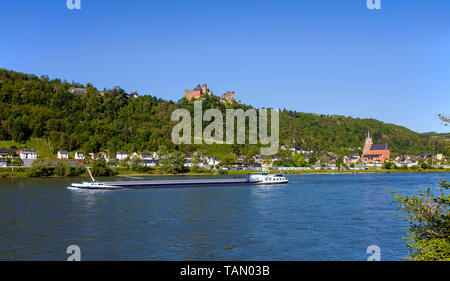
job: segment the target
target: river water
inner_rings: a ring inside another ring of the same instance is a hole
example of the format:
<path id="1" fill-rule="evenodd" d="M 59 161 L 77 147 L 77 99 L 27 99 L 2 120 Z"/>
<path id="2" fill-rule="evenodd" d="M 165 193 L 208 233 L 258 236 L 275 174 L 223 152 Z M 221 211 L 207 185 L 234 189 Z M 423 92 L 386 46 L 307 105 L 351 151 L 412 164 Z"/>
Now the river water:
<path id="1" fill-rule="evenodd" d="M 380 246 L 382 260 L 399 260 L 407 254 L 404 239 L 406 223 L 401 217 L 396 216 L 397 205 L 387 188 L 403 194 L 412 194 L 431 185 L 436 188 L 439 177 L 448 179 L 448 173 L 416 174 L 347 174 L 325 175 L 288 175 L 289 184 L 277 186 L 244 186 L 177 188 L 105 191 L 87 191 L 67 189 L 71 182 L 87 180 L 79 178 L 24 179 L 0 179 L 0 260 L 66 260 L 69 256 L 65 251 L 70 244 L 80 246 L 82 260 L 317 260 L 366 260 L 369 256 L 366 252 L 368 245 Z M 138 179 L 164 179 L 164 177 L 140 177 Z M 118 177 L 113 180 L 124 180 Z"/>

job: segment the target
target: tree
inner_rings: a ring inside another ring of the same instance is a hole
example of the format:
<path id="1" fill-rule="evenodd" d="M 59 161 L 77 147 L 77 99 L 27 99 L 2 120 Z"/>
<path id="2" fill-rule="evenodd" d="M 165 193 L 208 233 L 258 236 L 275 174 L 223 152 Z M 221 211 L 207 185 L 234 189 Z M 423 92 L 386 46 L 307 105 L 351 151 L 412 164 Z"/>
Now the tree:
<path id="1" fill-rule="evenodd" d="M 444 126 L 448 126 L 450 123 L 450 118 L 449 116 L 445 116 L 441 114 L 438 115 L 441 120 L 442 121 Z"/>
<path id="2" fill-rule="evenodd" d="M 340 170 L 344 163 L 343 159 L 340 157 L 336 159 L 336 167 Z"/>
<path id="3" fill-rule="evenodd" d="M 255 159 L 252 156 L 248 155 L 246 156 L 245 157 L 243 161 L 243 164 L 248 165 L 253 165 L 255 163 Z"/>
<path id="4" fill-rule="evenodd" d="M 197 172 L 201 171 L 199 166 L 201 162 L 200 154 L 198 152 L 194 152 L 191 158 L 192 170 L 192 171 Z"/>
<path id="5" fill-rule="evenodd" d="M 139 157 L 138 156 L 134 156 L 131 160 L 131 164 L 130 166 L 131 170 L 138 172 L 143 173 L 148 171 L 148 167 L 142 163 Z"/>
<path id="6" fill-rule="evenodd" d="M 440 188 L 440 192 L 438 196 L 432 194 L 430 186 L 425 192 L 419 191 L 419 194 L 411 197 L 398 195 L 395 197 L 400 203 L 399 209 L 403 212 L 402 216 L 406 218 L 409 224 L 408 231 L 409 229 L 408 237 L 405 237 L 410 255 L 407 259 L 414 261 L 450 261 L 450 196 L 448 192 L 450 185 L 446 180 L 441 179 L 439 183 Z"/>
<path id="7" fill-rule="evenodd" d="M 384 168 L 389 170 L 392 169 L 394 164 L 391 162 L 385 161 L 384 164 Z"/>
<path id="8" fill-rule="evenodd" d="M 63 162 L 59 161 L 57 162 L 56 163 L 54 169 L 54 173 L 58 176 L 64 176 L 66 173 L 66 167 L 65 167 Z"/>
<path id="9" fill-rule="evenodd" d="M 403 196 L 399 195 L 395 196 L 396 200 L 400 202 L 399 207 L 402 212 L 402 216 L 405 217 L 409 224 L 408 231 L 408 236 L 404 237 L 407 242 L 410 256 L 405 259 L 416 261 L 450 261 L 450 193 L 449 195 L 450 184 L 444 179 L 439 180 L 440 191 L 438 195 L 433 194 L 430 186 L 425 192 L 419 191 L 417 195 L 410 196 Z M 450 122 L 449 118 L 440 118 L 446 125 Z M 421 164 L 421 166 L 427 166 L 426 162 Z"/>
<path id="10" fill-rule="evenodd" d="M 159 164 L 162 170 L 170 174 L 176 174 L 184 172 L 186 170 L 184 166 L 186 160 L 185 155 L 184 153 L 177 151 L 169 153 L 161 154 L 161 159 L 159 162 Z"/>
<path id="11" fill-rule="evenodd" d="M 107 166 L 107 164 L 105 160 L 101 159 L 99 160 L 92 160 L 91 163 L 91 169 L 93 176 L 112 176 L 115 174 L 113 170 Z"/>
<path id="12" fill-rule="evenodd" d="M 308 163 L 305 161 L 304 157 L 299 154 L 295 154 L 292 156 L 292 160 L 296 168 L 297 167 L 304 167 L 308 166 Z"/>
<path id="13" fill-rule="evenodd" d="M 37 159 L 31 163 L 31 167 L 29 171 L 28 172 L 28 176 L 33 177 L 46 177 L 51 176 L 53 172 L 53 168 L 50 162 L 44 162 L 43 160 Z"/>
<path id="14" fill-rule="evenodd" d="M 230 166 L 234 164 L 235 164 L 236 160 L 236 155 L 232 154 L 228 154 L 221 157 L 221 161 L 222 165 L 226 166 Z"/>
<path id="15" fill-rule="evenodd" d="M 310 158 L 309 156 L 309 161 L 307 162 L 311 165 L 314 165 L 317 161 L 317 157 L 315 156 L 311 156 Z"/>
<path id="16" fill-rule="evenodd" d="M 263 165 L 267 167 L 272 165 L 272 160 L 273 160 L 271 156 L 266 155 L 266 156 L 263 157 Z"/>

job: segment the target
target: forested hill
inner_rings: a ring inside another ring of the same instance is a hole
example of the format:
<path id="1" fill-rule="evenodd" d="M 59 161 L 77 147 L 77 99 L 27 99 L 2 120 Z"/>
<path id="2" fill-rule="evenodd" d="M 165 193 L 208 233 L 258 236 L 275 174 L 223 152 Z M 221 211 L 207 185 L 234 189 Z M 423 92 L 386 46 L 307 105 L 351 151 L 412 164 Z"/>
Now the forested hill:
<path id="1" fill-rule="evenodd" d="M 192 110 L 192 104 L 183 99 L 178 102 L 167 101 L 148 95 L 131 98 L 120 88 L 108 89 L 102 97 L 92 84 L 80 85 L 47 78 L 0 69 L 0 140 L 11 140 L 22 143 L 32 138 L 47 139 L 53 151 L 62 150 L 91 152 L 124 150 L 128 152 L 137 151 L 155 151 L 163 144 L 172 149 L 176 148 L 170 140 L 172 127 L 177 123 L 170 122 L 171 113 L 177 108 L 186 107 Z M 403 127 L 385 123 L 372 119 L 356 119 L 348 117 L 302 113 L 283 110 L 280 114 L 280 144 L 297 145 L 307 149 L 322 150 L 343 154 L 351 153 L 353 148 L 362 147 L 366 131 L 370 129 L 375 143 L 387 143 L 393 152 L 412 154 L 444 152 L 444 139 L 430 135 L 420 134 Z M 201 150 L 207 154 L 233 152 L 239 154 L 254 154 L 260 150 L 247 145 L 212 145 L 176 147 L 183 151 Z M 235 104 L 229 105 L 221 104 L 216 96 L 211 96 L 204 101 L 204 108 L 216 107 L 223 110 L 227 107 L 248 109 L 249 106 Z M 73 94 L 68 91 L 70 87 L 82 87 L 87 89 L 87 94 Z"/>

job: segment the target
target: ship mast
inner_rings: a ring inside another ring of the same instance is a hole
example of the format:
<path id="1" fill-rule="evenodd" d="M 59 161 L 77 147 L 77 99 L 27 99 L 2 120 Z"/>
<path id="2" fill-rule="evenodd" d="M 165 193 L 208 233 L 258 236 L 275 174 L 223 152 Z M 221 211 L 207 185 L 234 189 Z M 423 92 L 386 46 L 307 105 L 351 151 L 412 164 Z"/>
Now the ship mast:
<path id="1" fill-rule="evenodd" d="M 97 182 L 96 181 L 93 176 L 91 172 L 89 167 L 87 165 L 86 167 L 88 172 L 93 182 Z"/>

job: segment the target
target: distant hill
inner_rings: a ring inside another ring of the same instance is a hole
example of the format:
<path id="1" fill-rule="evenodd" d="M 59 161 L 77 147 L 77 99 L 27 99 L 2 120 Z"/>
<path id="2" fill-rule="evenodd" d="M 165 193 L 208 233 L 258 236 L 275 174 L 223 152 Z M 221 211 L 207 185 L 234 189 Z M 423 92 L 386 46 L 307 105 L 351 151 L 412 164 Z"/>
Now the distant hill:
<path id="1" fill-rule="evenodd" d="M 169 121 L 173 110 L 181 107 L 192 110 L 192 104 L 184 98 L 177 102 L 168 101 L 148 95 L 132 98 L 122 89 L 116 88 L 101 93 L 91 84 L 83 85 L 65 82 L 58 79 L 50 80 L 47 76 L 38 77 L 34 75 L 0 69 L 0 140 L 11 140 L 22 144 L 32 138 L 40 138 L 48 140 L 53 151 L 62 150 L 92 152 L 105 151 L 114 152 L 119 150 L 134 151 L 156 151 L 161 145 L 188 152 L 199 149 L 207 154 L 223 155 L 227 153 L 250 154 L 258 153 L 259 149 L 248 145 L 197 145 L 176 147 L 170 140 L 171 131 L 175 123 Z M 362 145 L 369 128 L 375 143 L 388 143 L 393 153 L 415 154 L 445 152 L 445 137 L 432 134 L 419 134 L 404 127 L 386 123 L 373 119 L 363 119 L 340 116 L 305 113 L 284 110 L 280 112 L 280 143 L 288 145 L 297 145 L 309 149 L 330 151 L 341 155 L 357 152 Z M 219 98 L 212 95 L 204 100 L 204 108 L 218 108 L 224 111 L 227 107 L 248 109 L 252 106 L 220 103 Z M 72 87 L 81 87 L 86 89 L 86 94 L 73 94 L 68 90 Z"/>
<path id="2" fill-rule="evenodd" d="M 427 136 L 439 138 L 443 139 L 448 140 L 450 141 L 450 133 L 440 133 L 432 132 L 428 132 L 426 133 L 422 133 L 422 135 Z"/>

